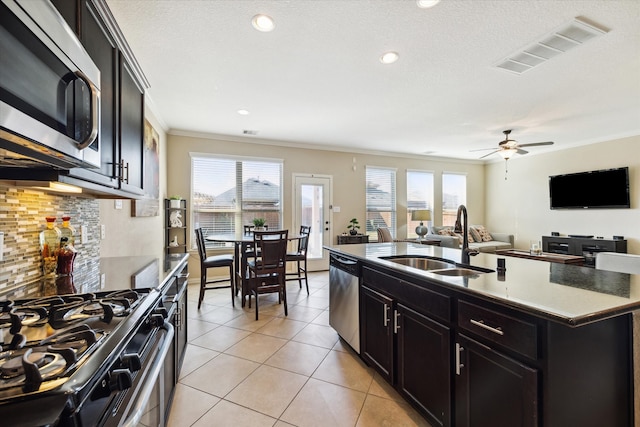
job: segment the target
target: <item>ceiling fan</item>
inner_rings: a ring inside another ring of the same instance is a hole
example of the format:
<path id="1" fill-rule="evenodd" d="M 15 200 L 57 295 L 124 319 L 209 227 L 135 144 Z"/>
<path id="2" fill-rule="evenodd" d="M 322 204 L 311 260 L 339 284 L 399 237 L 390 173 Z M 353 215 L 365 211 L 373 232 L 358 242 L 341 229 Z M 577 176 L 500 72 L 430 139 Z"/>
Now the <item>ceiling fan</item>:
<path id="1" fill-rule="evenodd" d="M 497 149 L 491 148 L 479 149 L 470 151 L 478 151 L 493 150 L 493 151 L 479 158 L 482 159 L 491 155 L 497 153 L 506 160 L 507 160 L 517 153 L 523 155 L 528 153 L 528 151 L 522 149 L 522 147 L 527 147 L 551 145 L 555 143 L 550 141 L 524 144 L 520 144 L 515 140 L 508 138 L 512 130 L 504 130 L 505 140 L 499 142 Z"/>

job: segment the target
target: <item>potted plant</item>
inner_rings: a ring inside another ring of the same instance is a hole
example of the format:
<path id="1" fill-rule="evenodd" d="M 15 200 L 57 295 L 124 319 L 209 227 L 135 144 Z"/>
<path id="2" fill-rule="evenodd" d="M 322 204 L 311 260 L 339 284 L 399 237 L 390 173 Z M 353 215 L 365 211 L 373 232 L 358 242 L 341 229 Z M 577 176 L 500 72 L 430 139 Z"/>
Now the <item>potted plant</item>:
<path id="1" fill-rule="evenodd" d="M 170 208 L 177 209 L 181 208 L 181 200 L 182 200 L 181 196 L 175 195 L 169 197 L 170 203 Z"/>
<path id="2" fill-rule="evenodd" d="M 260 231 L 264 230 L 264 228 L 266 221 L 264 218 L 254 218 L 253 221 L 252 221 L 255 227 L 255 231 Z"/>
<path id="3" fill-rule="evenodd" d="M 357 235 L 358 233 L 358 231 L 356 230 L 360 229 L 359 223 L 357 219 L 356 218 L 353 218 L 350 220 L 350 224 L 346 227 L 349 229 L 349 233 L 352 235 Z"/>

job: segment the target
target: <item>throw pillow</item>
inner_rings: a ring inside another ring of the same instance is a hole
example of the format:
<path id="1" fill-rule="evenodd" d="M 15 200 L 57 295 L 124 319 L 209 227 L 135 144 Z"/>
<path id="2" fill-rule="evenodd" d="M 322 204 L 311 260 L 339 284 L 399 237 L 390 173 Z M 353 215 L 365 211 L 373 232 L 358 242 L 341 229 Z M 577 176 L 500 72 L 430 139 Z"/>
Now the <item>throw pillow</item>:
<path id="1" fill-rule="evenodd" d="M 486 242 L 493 241 L 493 239 L 489 233 L 484 226 L 481 225 L 476 227 L 476 229 L 480 235 L 481 239 L 482 242 Z"/>
<path id="2" fill-rule="evenodd" d="M 478 242 L 482 242 L 482 238 L 478 231 L 475 227 L 469 227 L 469 234 L 473 236 L 474 241 Z"/>
<path id="3" fill-rule="evenodd" d="M 451 235 L 458 238 L 460 246 L 461 245 L 462 245 L 464 237 L 465 236 L 461 233 L 458 233 L 452 232 Z M 468 235 L 468 239 L 469 243 L 473 243 L 473 242 L 470 235 Z"/>
<path id="4" fill-rule="evenodd" d="M 439 235 L 447 236 L 451 236 L 452 234 L 452 229 L 448 227 L 440 230 L 438 232 Z"/>

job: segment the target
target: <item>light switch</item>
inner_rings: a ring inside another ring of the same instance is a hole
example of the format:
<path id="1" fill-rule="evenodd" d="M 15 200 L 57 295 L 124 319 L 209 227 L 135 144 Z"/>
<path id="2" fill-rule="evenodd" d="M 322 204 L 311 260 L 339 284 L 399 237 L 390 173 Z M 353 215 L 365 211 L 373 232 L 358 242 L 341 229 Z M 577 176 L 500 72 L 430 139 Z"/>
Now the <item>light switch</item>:
<path id="1" fill-rule="evenodd" d="M 116 199 L 114 204 L 114 208 L 117 209 L 122 209 L 123 205 L 122 199 Z"/>
<path id="2" fill-rule="evenodd" d="M 106 237 L 106 227 L 103 223 L 100 227 L 101 239 L 105 239 Z"/>
<path id="3" fill-rule="evenodd" d="M 341 210 L 339 206 L 333 206 L 333 212 L 336 213 L 340 212 L 340 210 Z"/>

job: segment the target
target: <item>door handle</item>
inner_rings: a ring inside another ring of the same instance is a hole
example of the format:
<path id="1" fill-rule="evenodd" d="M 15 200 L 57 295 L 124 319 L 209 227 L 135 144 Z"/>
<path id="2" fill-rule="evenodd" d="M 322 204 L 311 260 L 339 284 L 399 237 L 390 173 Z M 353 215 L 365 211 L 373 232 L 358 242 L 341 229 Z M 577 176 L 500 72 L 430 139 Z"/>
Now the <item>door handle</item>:
<path id="1" fill-rule="evenodd" d="M 389 304 L 388 306 L 385 302 L 384 306 L 383 321 L 383 326 L 386 327 L 388 326 L 389 319 L 388 318 Z"/>
<path id="2" fill-rule="evenodd" d="M 455 356 L 455 363 L 456 375 L 460 375 L 461 374 L 461 370 L 464 366 L 465 365 L 461 363 L 461 352 L 464 351 L 464 347 L 463 347 L 458 343 L 456 343 Z"/>
<path id="3" fill-rule="evenodd" d="M 398 320 L 400 316 L 400 314 L 396 309 L 394 312 L 394 334 L 397 334 L 400 328 Z"/>

